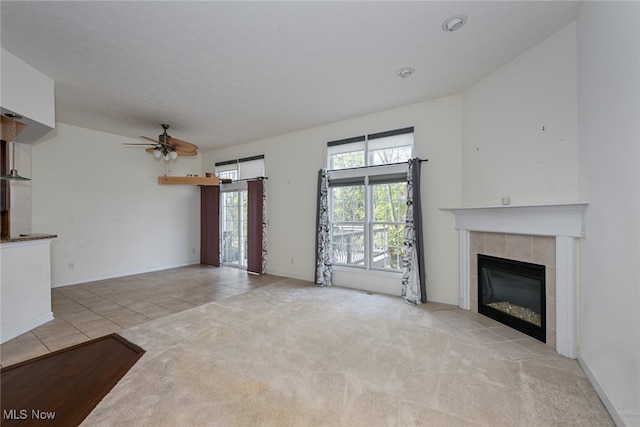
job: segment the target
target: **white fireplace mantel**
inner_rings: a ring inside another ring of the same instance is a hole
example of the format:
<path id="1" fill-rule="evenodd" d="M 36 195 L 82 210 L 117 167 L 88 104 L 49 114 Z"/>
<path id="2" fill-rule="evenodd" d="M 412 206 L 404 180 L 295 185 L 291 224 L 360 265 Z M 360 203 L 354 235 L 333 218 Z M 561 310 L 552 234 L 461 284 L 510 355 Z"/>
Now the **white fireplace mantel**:
<path id="1" fill-rule="evenodd" d="M 532 204 L 528 205 L 504 205 L 454 208 L 442 209 L 453 212 L 456 217 L 456 229 L 463 230 L 553 236 L 566 236 L 580 238 L 586 237 L 586 231 L 582 219 L 583 210 L 590 202 L 571 202 L 567 203 Z"/>
<path id="2" fill-rule="evenodd" d="M 459 257 L 460 261 L 459 274 L 459 304 L 461 308 L 470 309 L 470 243 L 469 232 L 474 231 L 513 234 L 554 236 L 556 241 L 556 349 L 559 353 L 572 358 L 576 358 L 576 313 L 575 309 L 577 281 L 576 244 L 577 239 L 586 237 L 586 227 L 583 221 L 583 212 L 590 202 L 576 202 L 521 205 L 505 205 L 451 208 L 441 209 L 455 213 L 455 228 L 459 230 Z"/>

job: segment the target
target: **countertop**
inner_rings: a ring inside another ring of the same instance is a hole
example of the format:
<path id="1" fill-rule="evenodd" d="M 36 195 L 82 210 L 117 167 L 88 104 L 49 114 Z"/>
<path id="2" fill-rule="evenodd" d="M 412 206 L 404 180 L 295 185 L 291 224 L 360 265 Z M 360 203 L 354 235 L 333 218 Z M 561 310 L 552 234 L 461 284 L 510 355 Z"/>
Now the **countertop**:
<path id="1" fill-rule="evenodd" d="M 17 237 L 4 238 L 0 239 L 0 244 L 5 243 L 28 242 L 26 241 L 40 240 L 56 238 L 58 235 L 50 234 L 29 234 L 27 235 L 21 235 Z"/>

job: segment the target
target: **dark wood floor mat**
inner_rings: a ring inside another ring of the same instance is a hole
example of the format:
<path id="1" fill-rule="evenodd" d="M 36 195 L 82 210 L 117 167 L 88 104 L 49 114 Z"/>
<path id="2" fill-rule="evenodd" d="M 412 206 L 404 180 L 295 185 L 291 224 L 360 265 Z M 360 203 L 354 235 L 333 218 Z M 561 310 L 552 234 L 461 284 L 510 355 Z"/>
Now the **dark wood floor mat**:
<path id="1" fill-rule="evenodd" d="M 143 354 L 144 350 L 116 334 L 112 334 L 13 365 L 2 368 L 0 372 L 0 401 L 2 426 L 75 426 L 79 425 Z"/>

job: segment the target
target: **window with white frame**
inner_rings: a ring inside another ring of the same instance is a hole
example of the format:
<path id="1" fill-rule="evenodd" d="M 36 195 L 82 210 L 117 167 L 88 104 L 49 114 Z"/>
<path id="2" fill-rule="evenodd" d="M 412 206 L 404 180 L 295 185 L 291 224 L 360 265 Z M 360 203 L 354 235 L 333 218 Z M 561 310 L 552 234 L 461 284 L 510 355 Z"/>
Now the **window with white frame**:
<path id="1" fill-rule="evenodd" d="M 265 167 L 264 154 L 250 157 L 219 162 L 215 162 L 215 175 L 222 179 L 230 179 L 234 181 L 261 177 L 265 177 Z"/>
<path id="2" fill-rule="evenodd" d="M 373 270 L 400 271 L 403 246 L 406 211 L 407 185 L 407 161 L 413 156 L 413 127 L 331 142 L 327 143 L 327 165 L 330 170 L 329 187 L 329 198 L 332 262 L 337 265 Z"/>
<path id="3" fill-rule="evenodd" d="M 327 146 L 328 157 L 327 162 L 327 169 L 332 170 L 407 162 L 413 155 L 413 139 L 414 127 L 400 129 L 329 142 Z"/>

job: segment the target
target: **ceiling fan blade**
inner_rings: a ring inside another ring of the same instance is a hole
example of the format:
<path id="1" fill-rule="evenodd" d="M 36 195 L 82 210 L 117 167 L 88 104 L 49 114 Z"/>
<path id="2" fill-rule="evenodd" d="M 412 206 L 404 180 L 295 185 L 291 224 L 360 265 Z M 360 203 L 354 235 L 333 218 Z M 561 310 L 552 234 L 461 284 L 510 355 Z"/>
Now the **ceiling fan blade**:
<path id="1" fill-rule="evenodd" d="M 153 145 L 159 145 L 171 148 L 171 144 L 166 144 L 157 140 L 148 137 L 142 136 L 139 137 L 141 138 L 150 141 L 151 141 L 155 144 Z"/>
<path id="2" fill-rule="evenodd" d="M 135 146 L 143 146 L 158 145 L 157 143 L 153 144 L 149 143 L 122 143 L 122 145 Z"/>
<path id="3" fill-rule="evenodd" d="M 175 149 L 178 154 L 178 156 L 196 156 L 198 155 L 197 151 L 184 151 L 179 149 Z"/>
<path id="4" fill-rule="evenodd" d="M 198 147 L 194 144 L 185 141 L 172 137 L 170 137 L 169 142 L 173 145 L 178 149 L 180 149 L 184 151 L 197 151 Z"/>

